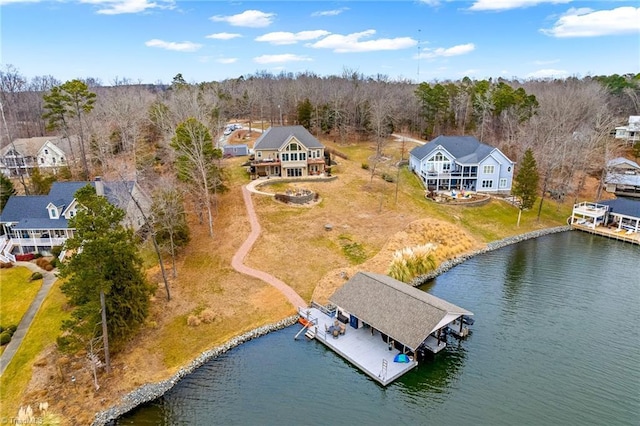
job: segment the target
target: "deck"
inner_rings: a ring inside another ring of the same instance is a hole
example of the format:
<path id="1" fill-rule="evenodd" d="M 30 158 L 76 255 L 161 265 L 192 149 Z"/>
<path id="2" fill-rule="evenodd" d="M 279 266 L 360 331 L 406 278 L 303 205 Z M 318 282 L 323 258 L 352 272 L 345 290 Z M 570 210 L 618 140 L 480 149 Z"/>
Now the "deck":
<path id="1" fill-rule="evenodd" d="M 575 223 L 570 226 L 575 229 L 606 237 L 631 243 L 640 245 L 640 233 L 630 230 L 623 228 L 619 229 L 613 228 L 609 228 L 601 226 L 596 226 L 594 229 L 593 227 L 581 224 Z"/>
<path id="2" fill-rule="evenodd" d="M 372 336 L 371 328 L 365 327 L 356 330 L 347 324 L 345 334 L 335 338 L 329 333 L 325 332 L 325 327 L 329 327 L 334 324 L 335 318 L 329 316 L 316 308 L 299 308 L 300 316 L 313 321 L 316 325 L 309 327 L 317 331 L 314 339 L 319 341 L 357 367 L 381 385 L 386 386 L 418 365 L 417 361 L 414 360 L 408 363 L 394 363 L 394 357 L 401 352 L 393 348 L 389 351 L 389 345 L 383 341 L 379 332 L 375 331 Z M 386 362 L 386 373 L 383 368 L 384 359 Z"/>

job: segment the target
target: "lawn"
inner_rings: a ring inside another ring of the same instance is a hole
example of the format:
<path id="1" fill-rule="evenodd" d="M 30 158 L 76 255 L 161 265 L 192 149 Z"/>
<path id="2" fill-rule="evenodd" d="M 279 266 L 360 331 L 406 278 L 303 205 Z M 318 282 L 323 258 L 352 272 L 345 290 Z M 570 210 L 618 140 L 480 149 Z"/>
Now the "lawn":
<path id="1" fill-rule="evenodd" d="M 61 308 L 66 300 L 60 290 L 59 281 L 54 284 L 35 317 L 21 345 L 0 379 L 0 398 L 2 402 L 0 410 L 0 418 L 6 418 L 16 417 L 19 406 L 27 404 L 37 407 L 39 400 L 26 399 L 24 394 L 28 384 L 31 379 L 34 366 L 42 355 L 41 354 L 44 349 L 54 344 L 63 319 L 69 316 Z M 48 400 L 50 404 L 55 401 Z"/>
<path id="2" fill-rule="evenodd" d="M 6 328 L 11 325 L 17 326 L 30 305 L 42 284 L 42 279 L 36 280 L 31 282 L 29 279 L 32 273 L 28 268 L 22 267 L 12 267 L 14 268 L 0 269 L 0 325 Z M 0 353 L 4 352 L 5 346 L 0 347 Z"/>

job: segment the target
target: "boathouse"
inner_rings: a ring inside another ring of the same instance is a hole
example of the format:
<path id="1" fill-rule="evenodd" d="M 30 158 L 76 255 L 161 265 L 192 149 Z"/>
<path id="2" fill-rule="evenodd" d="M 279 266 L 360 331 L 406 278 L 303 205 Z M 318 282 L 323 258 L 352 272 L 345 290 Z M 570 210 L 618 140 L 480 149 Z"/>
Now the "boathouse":
<path id="1" fill-rule="evenodd" d="M 415 354 L 418 350 L 423 348 L 435 353 L 445 348 L 444 329 L 462 337 L 469 333 L 462 318 L 472 316 L 471 312 L 388 276 L 367 272 L 358 272 L 328 299 L 338 307 L 338 318 L 343 318 L 353 328 L 357 329 L 367 326 L 377 330 L 404 353 Z"/>
<path id="2" fill-rule="evenodd" d="M 350 362 L 384 387 L 418 365 L 418 360 L 428 352 L 436 353 L 445 348 L 448 334 L 463 338 L 469 332 L 467 324 L 472 323 L 471 312 L 387 276 L 368 272 L 359 272 L 350 279 L 329 298 L 333 310 L 313 303 L 311 307 L 299 309 L 300 321 L 304 327 L 295 337 L 305 332 L 306 338 L 318 340 Z"/>

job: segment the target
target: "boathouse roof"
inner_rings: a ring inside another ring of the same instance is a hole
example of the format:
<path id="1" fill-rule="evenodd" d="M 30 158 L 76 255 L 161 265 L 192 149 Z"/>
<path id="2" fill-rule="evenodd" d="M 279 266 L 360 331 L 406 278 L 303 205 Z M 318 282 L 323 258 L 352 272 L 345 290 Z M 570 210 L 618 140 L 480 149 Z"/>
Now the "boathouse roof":
<path id="1" fill-rule="evenodd" d="M 368 272 L 358 272 L 331 296 L 329 300 L 336 305 L 395 340 L 414 350 L 433 332 L 446 325 L 462 315 L 473 315 L 471 312 L 416 288 L 387 276 Z"/>

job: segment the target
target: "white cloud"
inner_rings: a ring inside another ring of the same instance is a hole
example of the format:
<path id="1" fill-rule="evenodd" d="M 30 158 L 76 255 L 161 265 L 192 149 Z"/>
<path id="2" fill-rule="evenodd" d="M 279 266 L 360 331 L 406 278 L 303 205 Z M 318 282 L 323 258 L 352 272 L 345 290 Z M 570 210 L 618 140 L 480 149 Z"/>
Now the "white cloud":
<path id="1" fill-rule="evenodd" d="M 541 29 L 541 32 L 547 35 L 555 37 L 588 37 L 636 33 L 640 32 L 640 7 L 620 7 L 609 10 L 594 11 L 590 9 L 571 9 L 559 19 L 551 29 Z"/>
<path id="2" fill-rule="evenodd" d="M 485 10 L 500 11 L 535 6 L 539 4 L 548 3 L 558 4 L 561 3 L 568 3 L 573 0 L 477 0 L 470 8 L 470 10 L 479 11 L 487 11 Z"/>
<path id="3" fill-rule="evenodd" d="M 114 15 L 121 14 L 138 13 L 143 12 L 149 9 L 160 8 L 172 8 L 174 4 L 173 0 L 168 1 L 164 0 L 160 0 L 160 3 L 148 0 L 80 0 L 81 3 L 96 5 L 103 7 L 97 10 L 97 14 Z"/>
<path id="4" fill-rule="evenodd" d="M 343 7 L 339 9 L 313 12 L 311 15 L 313 17 L 332 16 L 335 16 L 340 14 L 345 11 L 349 10 L 349 8 L 347 7 Z"/>
<path id="5" fill-rule="evenodd" d="M 146 42 L 145 41 L 145 45 L 149 47 L 155 47 L 164 49 L 168 50 L 186 52 L 193 52 L 199 50 L 203 45 L 187 41 L 185 42 L 168 42 L 161 40 L 157 39 L 153 39 Z"/>
<path id="6" fill-rule="evenodd" d="M 236 26 L 256 28 L 267 27 L 272 23 L 273 17 L 277 14 L 271 13 L 267 13 L 256 10 L 247 10 L 239 14 L 227 16 L 216 15 L 209 18 L 213 21 L 218 22 L 226 22 L 232 26 Z"/>
<path id="7" fill-rule="evenodd" d="M 242 35 L 241 34 L 233 33 L 221 32 L 223 33 L 217 33 L 211 34 L 206 36 L 206 38 L 211 39 L 224 40 L 228 40 L 242 37 Z"/>
<path id="8" fill-rule="evenodd" d="M 468 76 L 480 73 L 478 69 L 467 69 L 467 70 L 459 72 L 457 73 L 461 76 Z"/>
<path id="9" fill-rule="evenodd" d="M 14 4 L 21 3 L 37 3 L 43 1 L 41 0 L 0 0 L 0 5 Z"/>
<path id="10" fill-rule="evenodd" d="M 430 6 L 439 6 L 440 4 L 440 0 L 420 0 L 420 2 L 426 4 Z"/>
<path id="11" fill-rule="evenodd" d="M 230 64 L 234 63 L 238 61 L 238 58 L 220 58 L 215 61 L 222 64 Z"/>
<path id="12" fill-rule="evenodd" d="M 466 44 L 458 45 L 448 48 L 436 48 L 434 49 L 426 48 L 416 56 L 417 59 L 421 59 L 425 58 L 429 59 L 439 57 L 446 57 L 457 56 L 469 53 L 476 49 L 474 43 L 468 43 Z"/>
<path id="13" fill-rule="evenodd" d="M 551 69 L 541 69 L 530 73 L 525 76 L 528 78 L 542 79 L 551 78 L 564 78 L 570 74 L 565 70 Z"/>
<path id="14" fill-rule="evenodd" d="M 407 48 L 414 46 L 418 43 L 410 37 L 400 37 L 392 39 L 384 38 L 372 40 L 360 41 L 364 37 L 369 37 L 375 34 L 376 30 L 366 30 L 366 31 L 344 35 L 336 34 L 332 34 L 308 46 L 314 48 L 322 48 L 331 49 L 337 53 L 360 52 L 365 52 L 387 50 L 395 50 Z"/>
<path id="15" fill-rule="evenodd" d="M 537 60 L 533 61 L 533 64 L 538 65 L 549 65 L 560 62 L 560 60 L 558 59 L 554 59 L 552 60 Z"/>
<path id="16" fill-rule="evenodd" d="M 331 34 L 327 31 L 323 30 L 314 30 L 312 31 L 304 31 L 296 33 L 286 32 L 274 32 L 265 34 L 256 38 L 255 41 L 268 42 L 277 45 L 295 44 L 299 41 L 304 41 L 316 39 Z"/>
<path id="17" fill-rule="evenodd" d="M 311 61 L 312 59 L 308 57 L 292 54 L 279 54 L 277 55 L 264 55 L 253 58 L 254 62 L 261 64 L 281 63 L 288 62 Z"/>

